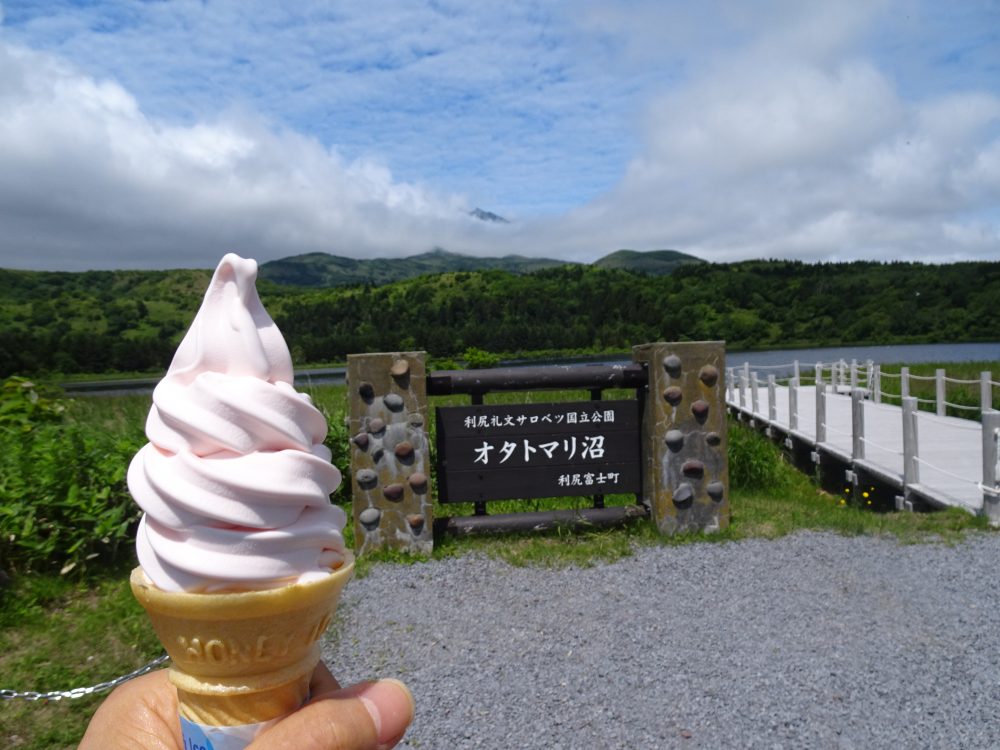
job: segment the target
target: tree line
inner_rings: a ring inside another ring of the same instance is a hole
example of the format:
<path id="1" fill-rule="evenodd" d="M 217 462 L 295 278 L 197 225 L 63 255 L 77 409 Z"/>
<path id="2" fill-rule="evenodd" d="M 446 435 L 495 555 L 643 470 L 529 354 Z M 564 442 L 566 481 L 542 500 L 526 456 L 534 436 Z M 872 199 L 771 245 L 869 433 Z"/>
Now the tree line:
<path id="1" fill-rule="evenodd" d="M 349 352 L 423 350 L 438 358 L 454 358 L 470 347 L 513 355 L 543 350 L 624 350 L 637 343 L 659 340 L 725 340 L 731 349 L 952 341 L 1000 340 L 995 301 L 1000 298 L 1000 262 L 974 262 L 937 265 L 865 262 L 808 264 L 796 261 L 752 261 L 728 264 L 701 264 L 682 267 L 669 276 L 647 276 L 633 272 L 570 265 L 518 275 L 502 271 L 442 273 L 379 286 L 303 289 L 260 282 L 261 297 L 288 341 L 296 364 L 341 361 Z M 0 271 L 0 375 L 163 370 L 200 302 L 211 271 L 105 272 L 82 274 Z"/>

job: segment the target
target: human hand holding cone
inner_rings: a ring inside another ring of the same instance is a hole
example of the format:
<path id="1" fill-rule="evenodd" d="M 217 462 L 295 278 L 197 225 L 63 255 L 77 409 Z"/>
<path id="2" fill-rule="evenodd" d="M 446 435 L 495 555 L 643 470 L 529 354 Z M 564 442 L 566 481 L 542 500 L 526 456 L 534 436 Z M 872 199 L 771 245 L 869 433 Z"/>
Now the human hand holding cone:
<path id="1" fill-rule="evenodd" d="M 180 345 L 168 371 L 155 390 L 146 429 L 150 442 L 135 455 L 128 472 L 129 490 L 144 511 L 136 541 L 140 566 L 132 572 L 131 586 L 171 658 L 170 680 L 177 688 L 185 747 L 243 748 L 268 723 L 297 709 L 307 700 L 310 679 L 319 659 L 319 640 L 334 615 L 341 591 L 353 572 L 353 557 L 341 538 L 347 514 L 328 500 L 342 478 L 324 444 L 327 422 L 308 397 L 294 390 L 290 355 L 283 338 L 261 304 L 255 289 L 256 263 L 231 254 L 221 260 L 196 318 Z"/>
<path id="2" fill-rule="evenodd" d="M 180 713 L 183 718 L 207 726 L 237 726 L 263 723 L 285 716 L 300 707 L 307 700 L 310 677 L 319 660 L 319 640 L 333 618 L 342 591 L 353 572 L 353 556 L 349 554 L 345 564 L 322 580 L 272 589 L 232 593 L 198 594 L 160 591 L 139 567 L 133 570 L 130 581 L 134 595 L 144 607 L 172 663 L 169 680 L 177 687 Z"/>

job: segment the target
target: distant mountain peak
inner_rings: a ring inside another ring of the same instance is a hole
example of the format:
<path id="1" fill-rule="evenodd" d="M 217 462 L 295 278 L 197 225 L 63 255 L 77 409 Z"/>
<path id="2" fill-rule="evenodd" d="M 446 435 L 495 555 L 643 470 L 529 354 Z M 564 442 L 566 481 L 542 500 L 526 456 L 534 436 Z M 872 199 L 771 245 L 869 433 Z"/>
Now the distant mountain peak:
<path id="1" fill-rule="evenodd" d="M 496 223 L 510 223 L 510 221 L 503 217 L 497 214 L 477 207 L 470 211 L 469 215 L 477 219 L 484 221 Z"/>
<path id="2" fill-rule="evenodd" d="M 357 259 L 317 252 L 270 261 L 260 266 L 260 278 L 274 283 L 310 287 L 325 287 L 358 284 L 381 285 L 421 275 L 452 272 L 498 270 L 519 274 L 532 272 L 548 268 L 579 264 L 565 260 L 509 254 L 501 257 L 481 257 L 452 252 L 436 245 L 429 251 L 408 257 Z M 669 274 L 680 265 L 705 262 L 695 257 L 669 249 L 642 252 L 631 250 L 620 250 L 590 264 L 595 267 L 656 275 Z"/>

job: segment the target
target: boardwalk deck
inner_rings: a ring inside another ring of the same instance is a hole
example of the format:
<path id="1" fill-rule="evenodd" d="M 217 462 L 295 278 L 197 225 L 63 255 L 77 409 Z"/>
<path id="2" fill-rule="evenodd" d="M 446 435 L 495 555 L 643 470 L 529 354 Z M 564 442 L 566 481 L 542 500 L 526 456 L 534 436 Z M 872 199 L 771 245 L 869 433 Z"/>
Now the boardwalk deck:
<path id="1" fill-rule="evenodd" d="M 767 386 L 757 388 L 757 409 L 753 408 L 751 389 L 746 389 L 744 402 L 741 406 L 738 391 L 732 391 L 727 401 L 732 410 L 808 446 L 817 452 L 827 454 L 852 467 L 874 475 L 900 491 L 936 506 L 957 506 L 978 513 L 983 509 L 983 432 L 979 422 L 917 411 L 918 456 L 916 460 L 918 479 L 904 487 L 903 409 L 899 406 L 862 400 L 864 425 L 863 454 L 855 456 L 851 395 L 826 391 L 825 440 L 817 441 L 816 387 L 811 385 L 797 388 L 797 426 L 790 426 L 790 399 L 788 386 L 775 386 L 773 413 Z"/>

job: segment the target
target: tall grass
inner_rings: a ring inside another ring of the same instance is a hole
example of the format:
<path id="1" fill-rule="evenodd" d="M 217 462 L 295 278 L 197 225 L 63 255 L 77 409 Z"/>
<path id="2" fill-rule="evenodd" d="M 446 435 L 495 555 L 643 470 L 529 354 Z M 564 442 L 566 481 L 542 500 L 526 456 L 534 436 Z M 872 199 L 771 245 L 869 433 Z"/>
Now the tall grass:
<path id="1" fill-rule="evenodd" d="M 18 379 L 9 379 L 4 385 L 0 406 L 0 541 L 0 570 L 19 572 L 59 571 L 64 574 L 103 564 L 113 564 L 129 554 L 139 513 L 125 487 L 125 470 L 132 455 L 142 443 L 141 420 L 136 428 L 134 413 L 117 415 L 124 402 L 109 403 L 98 418 L 85 405 L 63 400 L 50 391 Z"/>
<path id="2" fill-rule="evenodd" d="M 881 390 L 883 399 L 888 403 L 900 404 L 901 400 L 901 389 L 902 381 L 900 374 L 903 367 L 909 367 L 909 394 L 918 399 L 918 408 L 932 412 L 936 410 L 936 389 L 935 374 L 937 369 L 944 369 L 946 378 L 945 389 L 945 401 L 952 405 L 946 406 L 946 415 L 980 421 L 981 396 L 980 391 L 980 376 L 982 372 L 989 372 L 992 383 L 1000 383 L 1000 361 L 982 361 L 981 362 L 931 363 L 908 365 L 896 363 L 882 366 Z M 992 385 L 990 408 L 1000 409 L 1000 385 Z"/>

